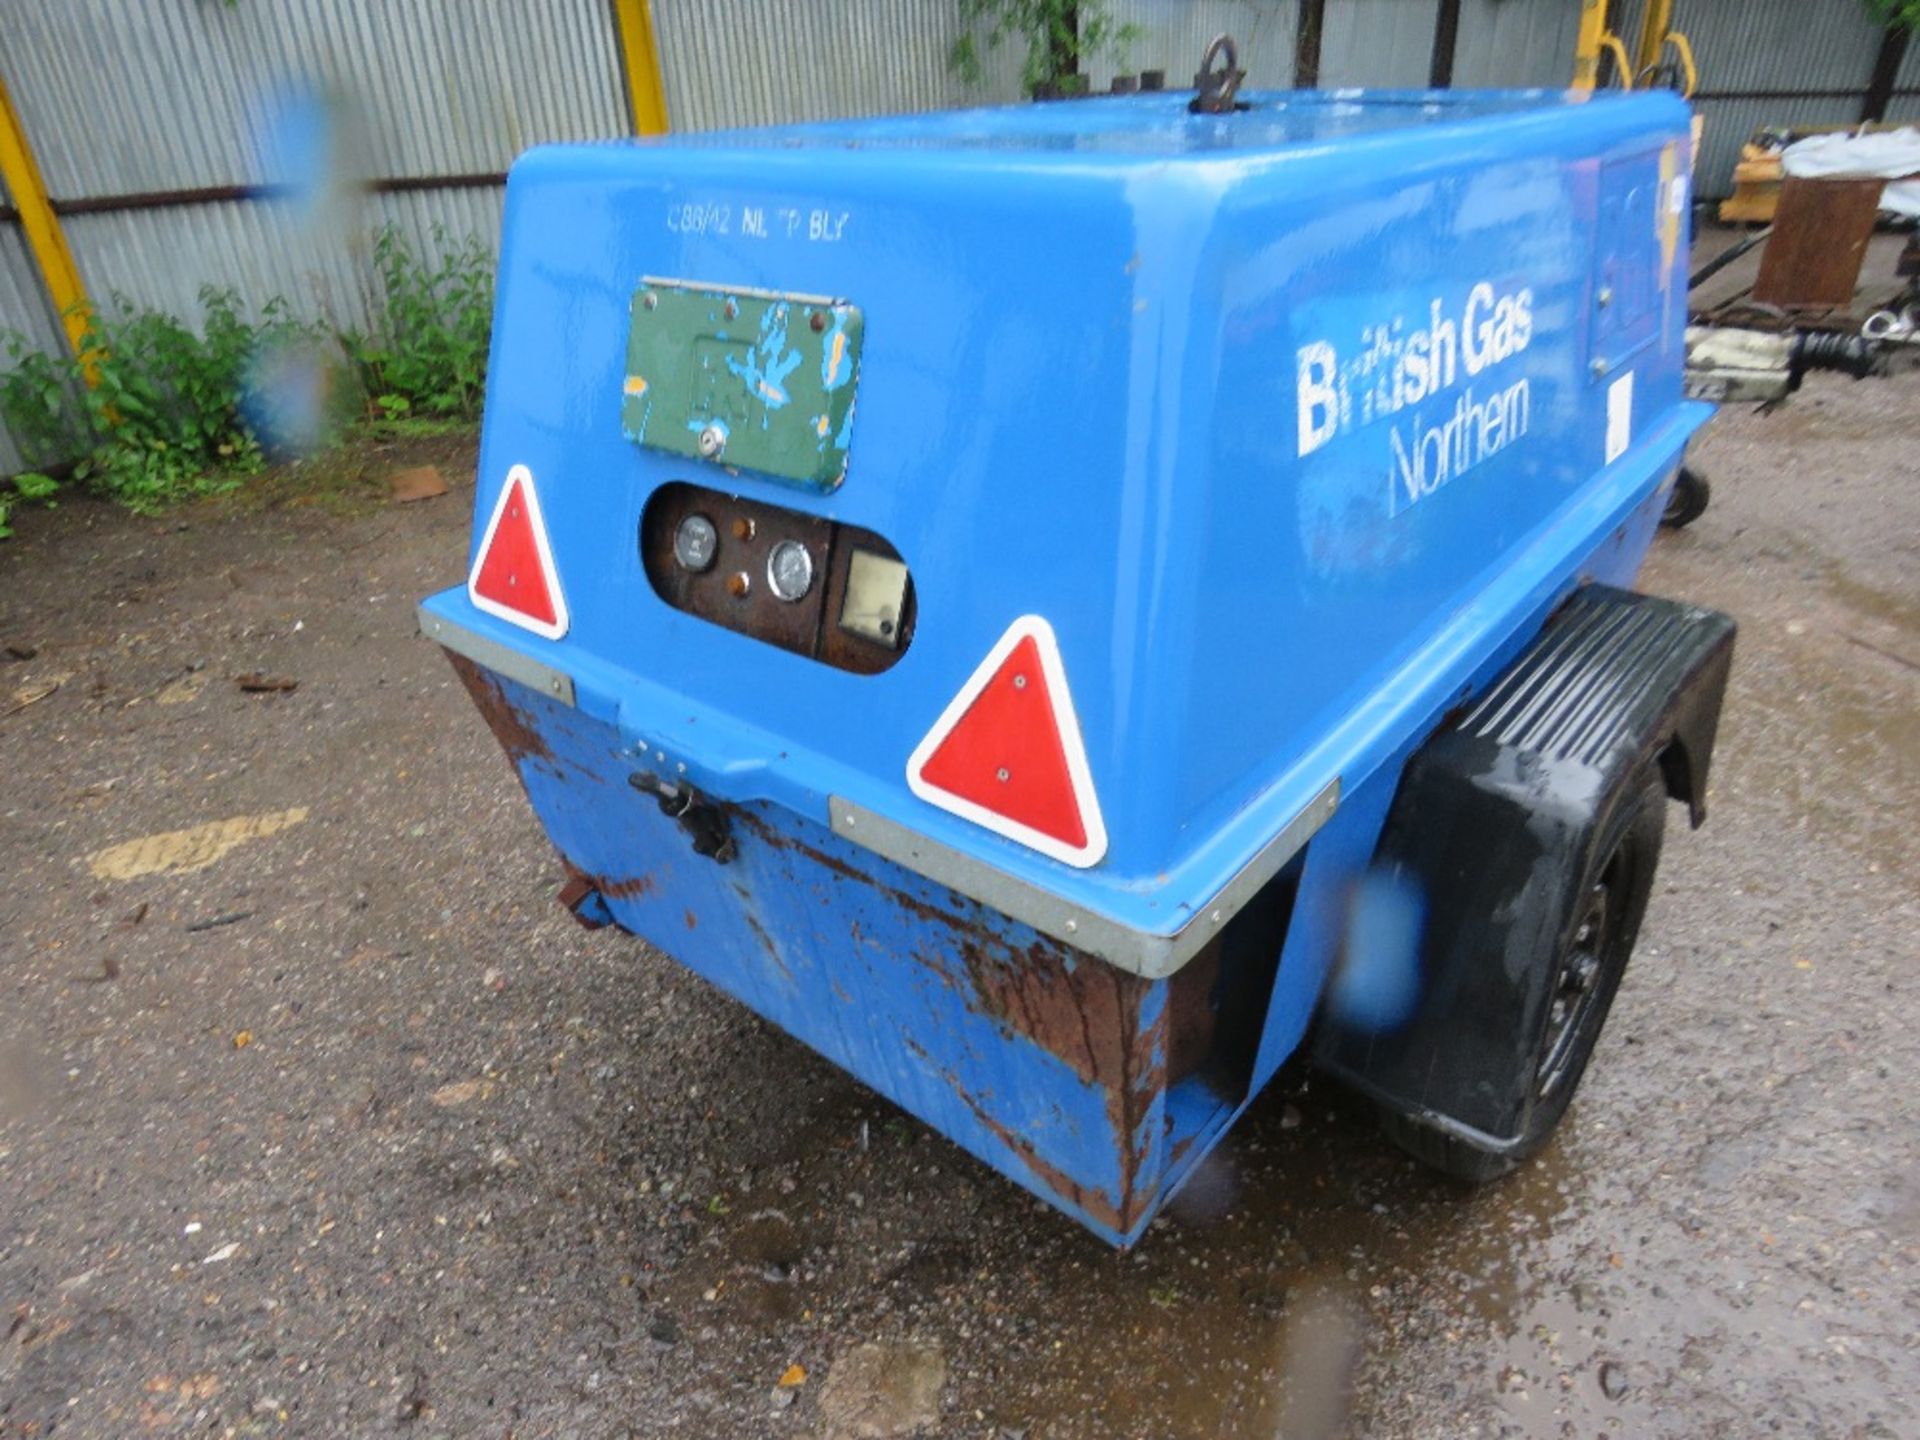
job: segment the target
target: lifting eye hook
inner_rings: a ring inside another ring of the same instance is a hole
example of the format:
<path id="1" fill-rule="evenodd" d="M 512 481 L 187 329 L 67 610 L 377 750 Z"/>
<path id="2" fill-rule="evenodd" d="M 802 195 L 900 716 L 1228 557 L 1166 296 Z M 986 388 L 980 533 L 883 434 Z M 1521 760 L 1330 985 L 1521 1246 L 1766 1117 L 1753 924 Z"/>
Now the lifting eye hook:
<path id="1" fill-rule="evenodd" d="M 1189 106 L 1190 112 L 1197 114 L 1218 114 L 1231 113 L 1237 108 L 1236 97 L 1239 86 L 1245 78 L 1245 72 L 1238 68 L 1237 46 L 1230 35 L 1223 33 L 1216 36 L 1207 47 L 1199 70 L 1194 77 L 1196 96 Z"/>

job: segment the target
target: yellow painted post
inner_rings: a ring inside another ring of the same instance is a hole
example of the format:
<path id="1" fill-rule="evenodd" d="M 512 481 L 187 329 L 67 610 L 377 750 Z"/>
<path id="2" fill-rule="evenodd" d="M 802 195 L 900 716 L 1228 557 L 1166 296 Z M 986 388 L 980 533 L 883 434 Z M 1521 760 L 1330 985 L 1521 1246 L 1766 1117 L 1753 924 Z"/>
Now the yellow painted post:
<path id="1" fill-rule="evenodd" d="M 1646 0 L 1635 58 L 1635 81 L 1658 63 L 1665 46 L 1672 22 L 1673 0 Z"/>
<path id="2" fill-rule="evenodd" d="M 1608 0 L 1583 0 L 1577 36 L 1572 89 L 1592 91 L 1597 83 L 1599 60 L 1607 33 Z"/>
<path id="3" fill-rule="evenodd" d="M 81 356 L 88 324 L 88 298 L 4 80 L 0 76 L 0 175 L 20 216 L 25 238 L 47 291 L 59 314 L 70 346 L 77 358 Z"/>
<path id="4" fill-rule="evenodd" d="M 665 134 L 670 127 L 658 50 L 648 0 L 613 0 L 623 64 L 635 133 L 642 135 Z"/>

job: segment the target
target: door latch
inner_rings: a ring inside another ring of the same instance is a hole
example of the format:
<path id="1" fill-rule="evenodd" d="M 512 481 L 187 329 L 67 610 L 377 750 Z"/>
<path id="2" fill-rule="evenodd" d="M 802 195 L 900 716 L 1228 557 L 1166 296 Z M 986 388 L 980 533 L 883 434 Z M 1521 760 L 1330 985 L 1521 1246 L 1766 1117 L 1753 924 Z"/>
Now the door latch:
<path id="1" fill-rule="evenodd" d="M 667 782 L 647 772 L 633 772 L 628 781 L 635 789 L 656 799 L 663 813 L 676 820 L 689 835 L 694 853 L 727 864 L 737 854 L 730 823 L 724 810 L 689 785 Z"/>

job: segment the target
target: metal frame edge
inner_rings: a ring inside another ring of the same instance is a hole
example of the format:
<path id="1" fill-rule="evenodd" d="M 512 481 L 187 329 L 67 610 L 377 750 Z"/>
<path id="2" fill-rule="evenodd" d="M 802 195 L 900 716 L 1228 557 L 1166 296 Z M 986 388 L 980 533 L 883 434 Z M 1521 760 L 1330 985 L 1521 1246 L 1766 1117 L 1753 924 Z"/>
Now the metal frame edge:
<path id="1" fill-rule="evenodd" d="M 570 675 L 508 646 L 432 613 L 422 604 L 417 611 L 420 633 L 454 653 L 458 654 L 507 679 L 522 684 L 570 707 L 576 706 L 575 683 Z"/>
<path id="2" fill-rule="evenodd" d="M 828 798 L 832 833 L 1056 939 L 1104 960 L 1121 970 L 1150 979 L 1164 978 L 1184 967 L 1308 842 L 1337 810 L 1341 786 L 1336 776 L 1176 933 L 1158 934 L 1133 927 L 1078 906 L 1052 892 L 836 795 Z"/>

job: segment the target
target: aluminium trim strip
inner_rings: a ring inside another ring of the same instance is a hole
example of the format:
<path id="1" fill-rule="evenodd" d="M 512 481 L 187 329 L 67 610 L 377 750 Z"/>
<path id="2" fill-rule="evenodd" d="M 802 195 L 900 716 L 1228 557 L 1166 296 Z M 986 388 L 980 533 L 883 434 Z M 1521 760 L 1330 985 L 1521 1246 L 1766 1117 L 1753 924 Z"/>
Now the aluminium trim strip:
<path id="1" fill-rule="evenodd" d="M 575 685 L 571 676 L 515 649 L 436 615 L 421 606 L 417 610 L 420 632 L 450 651 L 463 656 L 507 679 L 517 682 L 571 707 L 576 706 Z"/>
<path id="2" fill-rule="evenodd" d="M 704 294 L 721 294 L 762 301 L 777 302 L 831 309 L 849 302 L 831 297 L 797 292 L 785 292 L 750 286 L 728 285 L 644 274 L 641 279 L 642 287 Z"/>
<path id="3" fill-rule="evenodd" d="M 1337 810 L 1341 787 L 1337 776 L 1260 850 L 1186 925 L 1169 936 L 1140 930 L 1077 906 L 1048 890 L 923 835 L 840 796 L 829 797 L 832 833 L 1073 947 L 1146 979 L 1164 978 L 1183 968 L 1308 842 Z M 417 611 L 421 633 L 450 651 L 571 707 L 577 704 L 573 677 L 520 651 L 421 608 Z"/>
<path id="4" fill-rule="evenodd" d="M 1341 785 L 1336 777 L 1179 930 L 1168 936 L 1137 929 L 1085 909 L 1046 889 L 939 842 L 839 796 L 830 796 L 830 825 L 835 834 L 1057 940 L 1102 959 L 1120 969 L 1150 979 L 1163 978 L 1181 969 L 1300 851 L 1336 811 Z"/>

